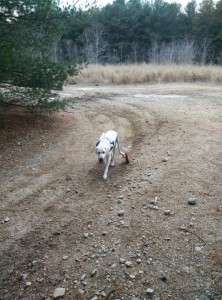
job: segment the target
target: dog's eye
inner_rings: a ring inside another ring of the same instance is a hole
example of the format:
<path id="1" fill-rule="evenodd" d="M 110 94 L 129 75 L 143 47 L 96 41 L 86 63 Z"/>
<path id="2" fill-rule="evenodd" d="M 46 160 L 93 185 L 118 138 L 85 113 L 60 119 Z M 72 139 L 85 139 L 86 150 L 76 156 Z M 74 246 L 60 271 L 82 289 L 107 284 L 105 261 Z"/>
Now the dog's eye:
<path id="1" fill-rule="evenodd" d="M 103 154 L 105 154 L 104 150 L 102 153 Z"/>

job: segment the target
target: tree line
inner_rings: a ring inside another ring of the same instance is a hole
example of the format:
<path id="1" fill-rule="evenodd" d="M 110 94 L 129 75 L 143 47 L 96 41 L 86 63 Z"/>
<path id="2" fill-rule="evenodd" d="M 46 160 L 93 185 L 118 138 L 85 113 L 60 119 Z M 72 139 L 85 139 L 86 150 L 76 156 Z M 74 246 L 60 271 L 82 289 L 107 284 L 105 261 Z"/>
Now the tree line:
<path id="1" fill-rule="evenodd" d="M 25 105 L 36 112 L 41 109 L 52 110 L 65 107 L 66 102 L 58 99 L 53 91 L 61 89 L 68 77 L 77 74 L 79 70 L 78 63 L 138 63 L 143 62 L 162 63 L 175 63 L 222 64 L 222 0 L 215 3 L 211 0 L 203 0 L 199 7 L 194 0 L 188 3 L 184 10 L 177 2 L 171 4 L 160 0 L 155 0 L 151 2 L 143 0 L 116 0 L 112 3 L 100 8 L 95 5 L 85 9 L 70 6 L 62 8 L 58 0 L 0 0 L 0 109 L 10 107 L 14 105 L 18 106 Z"/>
<path id="2" fill-rule="evenodd" d="M 184 9 L 179 3 L 169 3 L 162 0 L 155 0 L 152 2 L 141 0 L 115 0 L 113 3 L 101 8 L 94 6 L 87 10 L 79 9 L 72 9 L 73 21 L 69 29 L 61 39 L 57 52 L 57 57 L 64 56 L 68 57 L 73 56 L 80 62 L 87 61 L 91 63 L 135 63 L 142 62 L 165 63 L 195 63 L 204 64 L 209 63 L 218 64 L 222 64 L 222 0 L 215 3 L 213 0 L 203 0 L 198 6 L 195 0 L 190 1 Z"/>

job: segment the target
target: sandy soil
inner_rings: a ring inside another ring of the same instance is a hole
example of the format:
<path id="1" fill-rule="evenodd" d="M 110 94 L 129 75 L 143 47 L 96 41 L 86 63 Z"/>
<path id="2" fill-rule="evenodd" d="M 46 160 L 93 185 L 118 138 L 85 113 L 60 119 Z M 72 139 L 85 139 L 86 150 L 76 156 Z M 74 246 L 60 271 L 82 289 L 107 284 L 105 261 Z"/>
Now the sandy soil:
<path id="1" fill-rule="evenodd" d="M 33 128 L 33 117 L 19 110 L 0 114 L 0 268 L 1 272 L 0 287 L 0 299 L 53 299 L 55 288 L 65 288 L 63 299 L 138 299 L 188 299 L 203 300 L 222 299 L 222 111 L 222 86 L 187 84 L 157 84 L 144 86 L 67 86 L 61 96 L 76 96 L 76 104 L 65 113 L 39 116 Z M 102 180 L 102 166 L 96 161 L 95 144 L 101 133 L 109 129 L 119 131 L 120 145 L 130 151 L 131 162 L 128 166 L 120 156 L 116 156 L 116 167 L 110 168 L 107 181 Z"/>

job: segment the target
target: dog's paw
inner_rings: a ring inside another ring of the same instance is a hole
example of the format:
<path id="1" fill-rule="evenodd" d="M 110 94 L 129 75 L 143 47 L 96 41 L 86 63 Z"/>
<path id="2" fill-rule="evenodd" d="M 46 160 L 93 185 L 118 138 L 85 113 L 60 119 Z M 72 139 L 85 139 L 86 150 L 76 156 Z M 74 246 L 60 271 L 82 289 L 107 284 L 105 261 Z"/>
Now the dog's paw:
<path id="1" fill-rule="evenodd" d="M 107 175 L 103 175 L 103 180 L 107 180 Z"/>
<path id="2" fill-rule="evenodd" d="M 115 165 L 115 161 L 113 161 L 115 160 L 111 161 L 110 166 L 114 167 Z"/>

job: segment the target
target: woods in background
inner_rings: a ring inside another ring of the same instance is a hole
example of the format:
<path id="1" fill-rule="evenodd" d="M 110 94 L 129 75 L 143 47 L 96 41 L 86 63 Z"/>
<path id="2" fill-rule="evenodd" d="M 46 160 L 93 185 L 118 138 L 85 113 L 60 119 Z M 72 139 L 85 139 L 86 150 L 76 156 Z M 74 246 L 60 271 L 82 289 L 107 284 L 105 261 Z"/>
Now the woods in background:
<path id="1" fill-rule="evenodd" d="M 73 21 L 69 29 L 60 41 L 60 44 L 57 50 L 59 55 L 68 57 L 75 56 L 78 62 L 87 61 L 91 63 L 138 63 L 142 62 L 161 63 L 177 63 L 181 64 L 194 63 L 205 64 L 209 63 L 218 64 L 222 64 L 222 0 L 215 2 L 211 0 L 205 0 L 199 5 L 193 0 L 188 3 L 184 9 L 179 3 L 169 3 L 162 0 L 156 0 L 152 2 L 140 0 L 115 0 L 113 3 L 101 8 L 94 6 L 87 10 L 77 9 L 72 9 L 73 17 Z"/>

